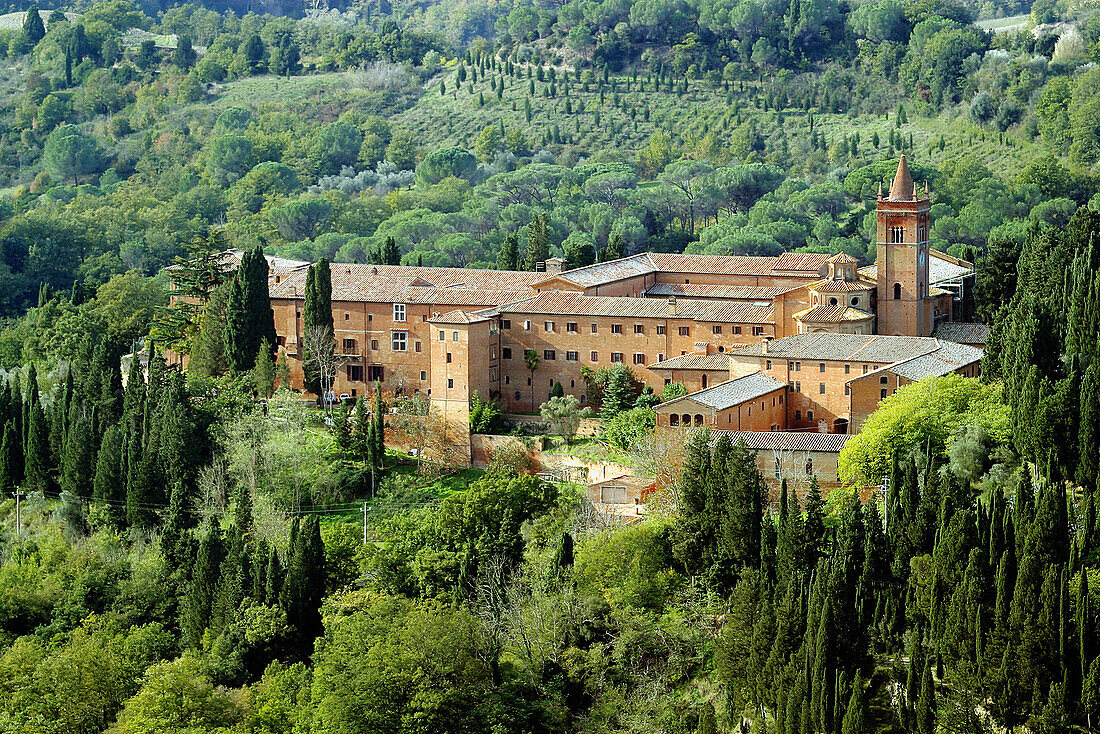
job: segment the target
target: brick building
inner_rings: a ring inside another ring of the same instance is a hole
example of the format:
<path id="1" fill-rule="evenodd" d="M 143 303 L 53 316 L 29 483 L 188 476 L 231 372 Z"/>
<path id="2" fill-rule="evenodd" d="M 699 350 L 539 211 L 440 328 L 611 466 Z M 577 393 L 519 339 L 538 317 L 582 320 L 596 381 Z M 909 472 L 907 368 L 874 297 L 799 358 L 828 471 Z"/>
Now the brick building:
<path id="1" fill-rule="evenodd" d="M 785 429 L 842 432 L 859 425 L 883 393 L 880 381 L 855 379 L 872 373 L 891 390 L 922 372 L 976 370 L 978 349 L 928 337 L 937 329 L 950 334 L 949 322 L 971 319 L 973 265 L 928 248 L 929 202 L 927 190 L 920 196 L 903 158 L 887 194 L 878 194 L 877 263 L 862 268 L 847 254 L 789 253 L 774 257 L 722 256 L 646 253 L 565 271 L 559 258 L 545 261 L 541 273 L 353 264 L 332 264 L 332 308 L 337 348 L 342 364 L 333 388 L 338 394 L 361 395 L 377 381 L 388 396 L 424 394 L 447 415 L 456 441 L 463 441 L 464 419 L 472 393 L 498 400 L 507 411 L 535 411 L 560 382 L 565 393 L 587 400 L 581 369 L 625 364 L 658 393 L 669 382 L 684 382 L 700 410 L 665 409 L 666 418 L 703 415 L 705 421 L 750 430 Z M 302 318 L 307 263 L 269 258 L 272 268 L 270 290 L 279 345 L 287 357 L 294 383 L 301 386 L 303 350 Z M 718 387 L 757 372 L 781 387 L 768 392 L 766 410 L 740 413 Z M 783 410 L 771 416 L 771 397 L 782 398 Z M 969 337 L 979 330 L 954 330 Z"/>

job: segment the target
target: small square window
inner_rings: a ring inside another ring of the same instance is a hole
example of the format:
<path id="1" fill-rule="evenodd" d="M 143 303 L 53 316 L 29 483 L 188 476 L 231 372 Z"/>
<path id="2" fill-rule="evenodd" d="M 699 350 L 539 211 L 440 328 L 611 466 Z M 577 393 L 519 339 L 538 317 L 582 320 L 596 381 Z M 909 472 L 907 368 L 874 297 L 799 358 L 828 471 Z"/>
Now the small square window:
<path id="1" fill-rule="evenodd" d="M 577 333 L 578 329 L 578 324 L 575 322 L 567 322 L 566 327 L 568 333 Z"/>
<path id="2" fill-rule="evenodd" d="M 678 332 L 680 336 L 690 336 L 690 327 L 683 326 L 678 328 Z"/>
<path id="3" fill-rule="evenodd" d="M 566 351 L 566 361 L 578 361 L 578 352 L 574 351 Z"/>
<path id="4" fill-rule="evenodd" d="M 634 327 L 634 333 L 639 335 L 644 333 L 644 326 L 641 324 L 635 324 Z"/>
<path id="5" fill-rule="evenodd" d="M 448 379 L 447 382 L 447 386 L 449 389 L 454 387 L 454 380 L 452 379 Z"/>
<path id="6" fill-rule="evenodd" d="M 543 356 L 545 360 L 551 361 L 556 359 L 556 354 L 554 350 L 544 350 L 544 354 Z"/>
<path id="7" fill-rule="evenodd" d="M 544 332 L 554 332 L 555 328 L 555 322 L 551 321 L 545 321 L 544 324 Z"/>
<path id="8" fill-rule="evenodd" d="M 884 375 L 880 377 L 880 383 L 883 384 L 888 384 L 888 375 Z"/>
<path id="9" fill-rule="evenodd" d="M 422 381 L 426 381 L 427 379 L 427 372 L 421 369 L 420 374 L 420 380 Z"/>
<path id="10" fill-rule="evenodd" d="M 457 343 L 460 339 L 459 338 L 459 333 L 458 331 L 454 331 L 453 333 L 452 331 L 452 341 Z"/>
<path id="11" fill-rule="evenodd" d="M 590 361 L 593 362 L 598 362 L 598 352 L 596 351 L 591 351 L 590 354 Z"/>
<path id="12" fill-rule="evenodd" d="M 503 347 L 502 350 L 502 355 L 503 359 L 512 359 L 512 348 Z"/>
<path id="13" fill-rule="evenodd" d="M 722 326 L 720 325 L 714 325 L 713 324 L 712 329 L 713 334 L 722 334 Z"/>
<path id="14" fill-rule="evenodd" d="M 656 327 L 656 334 L 661 335 L 665 334 L 665 325 L 663 324 L 658 324 Z"/>
<path id="15" fill-rule="evenodd" d="M 503 319 L 501 322 L 501 328 L 505 330 L 511 330 L 511 323 L 509 319 Z"/>
<path id="16" fill-rule="evenodd" d="M 611 363 L 619 363 L 623 362 L 623 354 L 618 352 L 611 352 Z"/>

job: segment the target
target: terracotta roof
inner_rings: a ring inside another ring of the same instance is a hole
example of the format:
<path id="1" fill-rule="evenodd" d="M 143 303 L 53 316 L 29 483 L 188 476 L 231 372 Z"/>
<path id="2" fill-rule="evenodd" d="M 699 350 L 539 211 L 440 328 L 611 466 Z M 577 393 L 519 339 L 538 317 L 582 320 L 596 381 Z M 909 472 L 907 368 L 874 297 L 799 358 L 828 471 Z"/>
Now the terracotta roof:
<path id="1" fill-rule="evenodd" d="M 719 411 L 727 409 L 777 390 L 786 388 L 786 384 L 761 372 L 757 372 L 724 382 L 706 389 L 662 403 L 658 407 L 662 407 L 688 400 L 698 403 Z"/>
<path id="2" fill-rule="evenodd" d="M 649 370 L 713 370 L 717 371 L 728 370 L 730 366 L 729 354 L 721 353 L 714 354 L 684 354 L 650 365 Z"/>
<path id="3" fill-rule="evenodd" d="M 843 252 L 841 252 L 828 259 L 828 262 L 839 264 L 847 264 L 858 263 L 857 259 Z"/>
<path id="4" fill-rule="evenodd" d="M 656 479 L 648 477 L 644 477 L 633 475 L 621 475 L 621 476 L 604 479 L 587 486 L 591 487 L 600 487 L 612 484 L 632 487 L 642 489 L 647 489 L 656 485 Z"/>
<path id="5" fill-rule="evenodd" d="M 820 323 L 833 323 L 851 321 L 860 321 L 873 318 L 873 314 L 860 309 L 839 305 L 813 307 L 794 314 L 795 318 L 803 322 Z"/>
<path id="6" fill-rule="evenodd" d="M 859 281 L 852 281 L 824 279 L 810 284 L 806 287 L 819 292 L 838 293 L 844 293 L 860 291 L 866 291 L 876 287 L 875 282 Z"/>
<path id="7" fill-rule="evenodd" d="M 936 327 L 933 336 L 944 340 L 966 344 L 977 345 L 985 345 L 988 338 L 989 327 L 985 324 L 956 322 L 942 322 Z"/>
<path id="8" fill-rule="evenodd" d="M 789 252 L 781 254 L 774 267 L 775 270 L 815 272 L 821 272 L 830 256 L 824 253 L 794 253 Z"/>
<path id="9" fill-rule="evenodd" d="M 450 269 L 440 269 L 439 273 L 428 277 L 409 271 L 429 270 L 425 268 L 411 268 L 393 271 L 397 266 L 365 266 L 337 264 L 332 267 L 332 301 L 391 303 L 399 302 L 489 306 L 520 299 L 533 293 L 522 283 L 516 283 L 512 275 L 535 275 L 524 273 L 515 274 L 505 271 Z M 307 273 L 303 269 L 290 273 L 277 273 L 270 280 L 269 287 L 272 298 L 304 298 Z M 364 267 L 379 268 L 379 273 L 363 272 Z"/>
<path id="10" fill-rule="evenodd" d="M 669 296 L 682 297 L 723 299 L 728 300 L 769 301 L 777 295 L 794 290 L 803 286 L 785 286 L 777 287 L 734 285 L 665 283 L 656 283 L 648 288 L 645 292 L 645 296 L 656 297 L 665 297 Z"/>
<path id="11" fill-rule="evenodd" d="M 767 345 L 766 354 L 760 344 L 728 352 L 732 357 L 747 356 L 752 357 L 769 356 L 777 359 L 863 362 L 883 364 L 893 364 L 936 351 L 947 345 L 954 348 L 959 345 L 929 337 L 843 334 L 825 333 L 806 333 L 772 340 Z"/>
<path id="12" fill-rule="evenodd" d="M 511 289 L 523 288 L 546 278 L 545 273 L 467 268 L 445 268 L 410 266 L 397 266 L 362 264 L 333 263 L 330 267 L 334 281 L 338 275 L 343 276 L 361 277 L 375 275 L 387 278 L 418 278 L 429 284 L 439 287 L 453 287 Z"/>
<path id="13" fill-rule="evenodd" d="M 741 303 L 728 303 L 699 300 L 677 300 L 673 303 L 666 300 L 624 297 L 586 296 L 579 293 L 563 291 L 546 291 L 518 302 L 501 305 L 497 310 L 501 313 L 621 317 L 628 318 L 682 318 L 705 322 L 723 322 L 760 324 L 771 323 L 773 310 L 770 304 L 763 306 Z"/>
<path id="14" fill-rule="evenodd" d="M 807 451 L 837 453 L 841 450 L 851 436 L 844 434 L 823 433 L 812 431 L 785 431 L 763 432 L 732 431 L 716 429 L 712 431 L 715 439 L 724 435 L 729 436 L 735 444 L 742 440 L 750 450 Z"/>

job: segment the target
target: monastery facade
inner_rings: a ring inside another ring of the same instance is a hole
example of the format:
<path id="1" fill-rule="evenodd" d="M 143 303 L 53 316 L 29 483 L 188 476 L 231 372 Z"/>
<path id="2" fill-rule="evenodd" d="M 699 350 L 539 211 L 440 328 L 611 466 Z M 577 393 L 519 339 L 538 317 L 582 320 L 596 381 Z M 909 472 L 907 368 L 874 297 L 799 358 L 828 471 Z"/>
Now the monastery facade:
<path id="1" fill-rule="evenodd" d="M 843 433 L 855 430 L 874 404 L 883 391 L 858 382 L 864 374 L 925 357 L 924 367 L 974 372 L 978 346 L 963 354 L 935 334 L 968 319 L 974 281 L 973 265 L 928 247 L 930 197 L 917 191 L 903 156 L 889 191 L 878 195 L 877 261 L 867 268 L 846 254 L 786 253 L 775 258 L 646 253 L 575 269 L 564 269 L 562 259 L 547 259 L 541 272 L 524 272 L 332 263 L 332 305 L 336 345 L 342 364 L 333 388 L 335 394 L 363 395 L 379 383 L 387 397 L 422 395 L 460 424 L 474 393 L 499 401 L 506 412 L 534 412 L 560 382 L 565 393 L 587 401 L 581 370 L 625 364 L 658 394 L 668 382 L 682 382 L 693 392 L 710 390 L 725 382 L 754 375 L 755 382 L 726 388 L 720 401 L 713 393 L 691 397 L 697 404 L 714 403 L 707 411 L 661 406 L 663 425 L 704 422 L 743 431 L 812 430 Z M 306 263 L 273 261 L 270 289 L 279 347 L 286 353 L 295 385 L 302 386 L 303 327 Z M 735 427 L 729 400 L 750 394 L 764 402 L 750 419 L 747 403 Z M 886 372 L 890 390 L 921 371 Z M 952 331 L 974 335 L 980 327 Z"/>

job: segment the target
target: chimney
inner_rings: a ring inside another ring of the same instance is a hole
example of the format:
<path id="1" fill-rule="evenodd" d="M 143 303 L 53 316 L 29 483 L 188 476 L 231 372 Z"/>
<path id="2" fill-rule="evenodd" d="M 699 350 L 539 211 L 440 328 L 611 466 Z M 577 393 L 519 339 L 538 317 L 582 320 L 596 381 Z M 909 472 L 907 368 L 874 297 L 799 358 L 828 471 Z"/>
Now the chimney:
<path id="1" fill-rule="evenodd" d="M 825 419 L 818 420 L 818 433 L 828 433 L 828 423 Z"/>
<path id="2" fill-rule="evenodd" d="M 549 258 L 544 261 L 544 266 L 546 274 L 559 274 L 563 271 L 565 262 L 564 258 L 554 257 L 553 258 Z"/>
<path id="3" fill-rule="evenodd" d="M 677 301 L 676 297 L 672 296 L 667 299 L 667 316 L 674 317 L 678 315 Z"/>
<path id="4" fill-rule="evenodd" d="M 771 337 L 764 337 L 761 342 L 761 354 L 765 355 L 769 354 L 769 344 L 771 340 Z"/>

